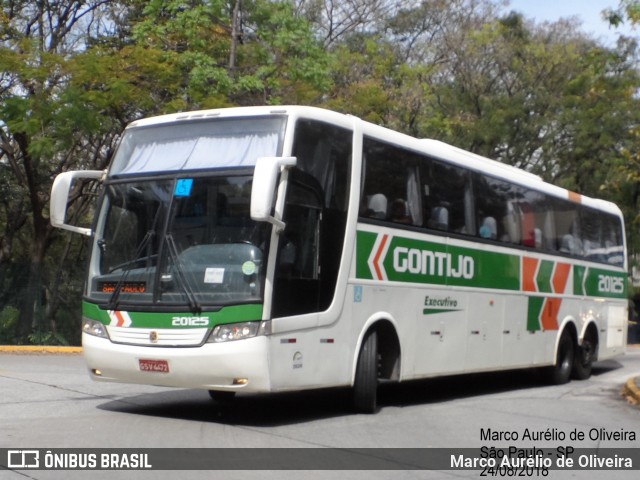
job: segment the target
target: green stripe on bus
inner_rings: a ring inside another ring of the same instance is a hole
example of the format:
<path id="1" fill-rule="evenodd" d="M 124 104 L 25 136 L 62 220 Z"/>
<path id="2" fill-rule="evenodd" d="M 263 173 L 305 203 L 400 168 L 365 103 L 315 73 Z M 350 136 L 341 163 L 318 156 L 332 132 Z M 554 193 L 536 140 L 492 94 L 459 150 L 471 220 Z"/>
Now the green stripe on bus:
<path id="1" fill-rule="evenodd" d="M 361 231 L 357 231 L 357 241 L 356 264 L 356 275 L 358 279 L 372 280 L 373 277 L 368 266 L 368 258 L 374 246 L 377 236 L 378 235 L 374 233 Z"/>
<path id="2" fill-rule="evenodd" d="M 627 273 L 600 268 L 578 266 L 574 266 L 574 294 L 582 296 L 593 296 L 611 298 L 627 298 L 628 278 Z"/>
<path id="3" fill-rule="evenodd" d="M 389 235 L 388 248 L 384 242 L 377 242 L 378 234 L 359 231 L 357 237 L 357 251 L 356 274 L 359 279 L 374 280 L 377 271 L 383 271 L 389 281 L 413 283 L 459 286 L 512 290 L 520 290 L 520 256 L 496 252 L 455 246 Z M 373 252 L 374 248 L 379 248 L 380 252 Z M 378 258 L 378 265 L 373 265 Z"/>
<path id="4" fill-rule="evenodd" d="M 516 291 L 521 290 L 521 256 L 489 250 L 462 247 L 429 241 L 412 239 L 385 233 L 358 231 L 356 250 L 356 278 L 364 280 L 385 280 L 398 282 L 497 289 Z M 573 291 L 559 292 L 554 291 L 554 273 L 556 266 L 556 260 L 541 259 L 535 278 L 536 290 L 541 293 L 564 293 L 585 296 L 615 298 L 625 298 L 627 294 L 627 274 L 621 271 L 577 265 L 572 263 L 573 275 Z M 555 287 L 565 290 L 561 284 Z"/>
<path id="5" fill-rule="evenodd" d="M 627 286 L 628 274 L 600 268 L 588 267 L 586 275 L 586 279 L 584 283 L 585 287 L 586 295 L 591 296 L 598 296 L 610 298 L 626 298 L 627 294 Z"/>
<path id="6" fill-rule="evenodd" d="M 544 297 L 529 297 L 528 302 L 527 329 L 529 331 L 537 331 L 541 330 L 541 321 L 540 319 L 545 299 Z"/>
<path id="7" fill-rule="evenodd" d="M 217 325 L 247 321 L 258 321 L 262 319 L 263 305 L 259 304 L 249 304 L 245 305 L 227 306 L 216 312 L 206 312 L 196 315 L 190 312 L 169 313 L 165 312 L 128 312 L 131 322 L 130 328 L 194 328 L 187 320 L 180 321 L 175 319 L 208 318 L 208 325 L 195 325 L 199 327 L 213 328 Z M 107 310 L 102 309 L 97 305 L 83 300 L 83 315 L 89 319 L 96 320 L 104 324 L 109 324 L 111 319 Z"/>
<path id="8" fill-rule="evenodd" d="M 461 309 L 436 308 L 424 308 L 423 310 L 423 314 L 426 315 L 436 314 L 443 313 L 448 313 L 462 311 Z"/>
<path id="9" fill-rule="evenodd" d="M 573 272 L 574 294 L 576 295 L 583 296 L 587 295 L 584 289 L 584 283 L 586 271 L 586 267 L 577 265 L 573 265 Z"/>
<path id="10" fill-rule="evenodd" d="M 551 280 L 553 272 L 554 266 L 554 262 L 552 261 L 544 260 L 540 262 L 539 270 L 536 278 L 536 282 L 538 287 L 538 291 L 545 293 L 552 293 L 553 291 L 551 284 Z"/>

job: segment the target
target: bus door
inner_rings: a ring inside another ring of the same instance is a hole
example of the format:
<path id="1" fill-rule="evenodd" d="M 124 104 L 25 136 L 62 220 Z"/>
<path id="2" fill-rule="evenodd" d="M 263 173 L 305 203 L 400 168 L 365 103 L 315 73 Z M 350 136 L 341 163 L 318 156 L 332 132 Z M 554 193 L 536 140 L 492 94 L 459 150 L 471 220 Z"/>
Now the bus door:
<path id="1" fill-rule="evenodd" d="M 320 295 L 320 261 L 319 256 L 320 226 L 322 215 L 322 191 L 314 178 L 297 169 L 291 169 L 283 218 L 286 226 L 280 237 L 275 275 L 272 314 L 273 318 L 305 314 L 318 312 Z"/>

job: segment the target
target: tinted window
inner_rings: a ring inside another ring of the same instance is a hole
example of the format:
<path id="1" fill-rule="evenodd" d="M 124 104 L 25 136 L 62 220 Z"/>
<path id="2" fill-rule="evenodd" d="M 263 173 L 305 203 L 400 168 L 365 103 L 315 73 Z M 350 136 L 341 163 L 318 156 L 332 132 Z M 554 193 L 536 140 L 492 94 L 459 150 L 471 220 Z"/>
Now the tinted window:
<path id="1" fill-rule="evenodd" d="M 425 211 L 427 218 L 426 225 L 430 228 L 450 232 L 469 235 L 474 235 L 476 231 L 476 224 L 473 212 L 473 201 L 469 173 L 461 168 L 426 158 L 421 168 L 423 179 L 422 188 L 425 200 Z"/>
<path id="2" fill-rule="evenodd" d="M 286 226 L 279 243 L 278 266 L 276 274 L 272 313 L 275 317 L 302 314 L 326 310 L 333 302 L 343 248 L 350 188 L 352 148 L 352 132 L 326 123 L 302 119 L 297 122 L 292 155 L 297 157 L 297 165 L 290 173 L 284 215 Z"/>
<path id="3" fill-rule="evenodd" d="M 388 144 L 365 138 L 364 146 L 365 178 L 360 212 L 361 216 L 379 220 L 385 220 L 399 224 L 419 226 L 423 224 L 422 206 L 419 186 L 420 182 L 418 164 L 419 157 L 413 153 Z"/>
<path id="4" fill-rule="evenodd" d="M 518 246 L 550 252 L 556 252 L 597 262 L 620 266 L 624 265 L 623 229 L 619 218 L 569 200 L 550 196 L 531 188 L 460 167 L 366 137 L 364 147 L 364 185 L 360 210 L 360 216 L 382 221 L 425 227 L 434 230 L 500 242 L 510 246 Z"/>

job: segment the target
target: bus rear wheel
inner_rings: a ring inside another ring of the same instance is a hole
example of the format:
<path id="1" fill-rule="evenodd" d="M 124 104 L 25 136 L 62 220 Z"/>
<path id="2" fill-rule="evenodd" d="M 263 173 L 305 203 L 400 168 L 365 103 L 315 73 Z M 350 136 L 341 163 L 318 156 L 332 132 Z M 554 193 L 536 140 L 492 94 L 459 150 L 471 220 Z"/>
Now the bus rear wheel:
<path id="1" fill-rule="evenodd" d="M 555 365 L 548 368 L 548 379 L 551 384 L 558 385 L 567 383 L 570 379 L 574 365 L 575 355 L 574 342 L 570 333 L 565 330 L 562 334 L 559 343 L 557 352 Z"/>
<path id="2" fill-rule="evenodd" d="M 595 357 L 596 347 L 596 342 L 591 332 L 588 332 L 584 337 L 582 345 L 577 347 L 574 362 L 572 374 L 572 378 L 579 380 L 583 380 L 587 379 L 591 376 L 592 366 Z"/>
<path id="3" fill-rule="evenodd" d="M 353 405 L 356 411 L 363 413 L 375 413 L 377 409 L 378 367 L 378 344 L 377 333 L 374 329 L 366 335 L 360 350 L 356 367 L 356 371 L 353 389 Z"/>

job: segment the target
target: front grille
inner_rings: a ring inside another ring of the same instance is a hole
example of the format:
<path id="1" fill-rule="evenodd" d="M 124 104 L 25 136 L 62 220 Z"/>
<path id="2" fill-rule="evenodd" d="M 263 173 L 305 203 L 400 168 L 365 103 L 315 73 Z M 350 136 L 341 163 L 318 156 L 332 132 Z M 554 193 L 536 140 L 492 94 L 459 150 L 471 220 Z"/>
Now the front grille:
<path id="1" fill-rule="evenodd" d="M 205 328 L 181 329 L 160 329 L 138 328 L 107 326 L 107 331 L 112 342 L 130 345 L 149 346 L 197 346 L 203 343 L 209 330 Z"/>

